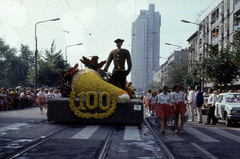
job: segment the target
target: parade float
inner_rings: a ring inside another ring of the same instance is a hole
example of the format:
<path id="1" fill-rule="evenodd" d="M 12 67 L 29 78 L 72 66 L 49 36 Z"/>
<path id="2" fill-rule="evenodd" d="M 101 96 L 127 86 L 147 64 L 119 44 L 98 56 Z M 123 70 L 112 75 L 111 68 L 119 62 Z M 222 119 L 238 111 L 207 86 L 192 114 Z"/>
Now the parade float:
<path id="1" fill-rule="evenodd" d="M 48 100 L 48 114 L 47 112 L 48 121 L 65 122 L 70 122 L 86 124 L 141 124 L 143 117 L 143 104 L 141 100 L 137 99 L 131 99 L 128 93 L 124 90 L 118 87 L 111 84 L 111 78 L 100 68 L 107 62 L 105 61 L 98 63 L 98 56 L 93 56 L 91 60 L 84 57 L 80 60 L 86 67 L 85 69 L 79 70 L 77 64 L 66 71 L 59 71 L 60 81 L 58 82 L 60 91 L 64 98 L 52 99 Z"/>

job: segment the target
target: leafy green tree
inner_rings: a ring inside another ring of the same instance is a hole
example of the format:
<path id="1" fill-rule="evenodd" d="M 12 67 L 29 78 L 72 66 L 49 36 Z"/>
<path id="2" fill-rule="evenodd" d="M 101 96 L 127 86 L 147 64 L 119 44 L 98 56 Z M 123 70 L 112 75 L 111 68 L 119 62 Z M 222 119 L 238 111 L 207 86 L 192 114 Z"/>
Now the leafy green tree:
<path id="1" fill-rule="evenodd" d="M 183 85 L 185 89 L 189 87 L 187 86 L 192 86 L 194 88 L 195 86 L 200 84 L 201 82 L 201 67 L 200 69 L 199 64 L 196 60 L 195 63 L 193 67 L 192 68 L 191 72 L 185 73 L 183 76 Z M 186 63 L 183 67 L 184 70 L 187 70 L 188 68 L 187 64 Z"/>
<path id="2" fill-rule="evenodd" d="M 19 58 L 20 56 L 21 61 L 19 66 L 18 67 L 18 84 L 20 85 L 33 87 L 32 81 L 31 83 L 29 83 L 27 77 L 28 79 L 29 69 L 30 71 L 33 67 L 34 69 L 34 55 L 33 51 L 31 51 L 28 45 L 25 45 L 21 44 L 20 53 Z"/>
<path id="3" fill-rule="evenodd" d="M 181 65 L 176 65 L 174 62 L 170 63 L 168 69 L 167 74 L 167 78 L 165 80 L 166 85 L 168 85 L 171 89 L 174 85 L 179 84 L 181 85 L 183 90 L 186 90 L 188 85 L 186 87 L 186 84 L 184 82 L 184 77 L 186 78 L 187 73 L 188 75 L 188 63 L 186 60 L 186 62 L 179 64 Z"/>
<path id="4" fill-rule="evenodd" d="M 43 53 L 38 58 L 37 63 L 38 61 L 37 76 L 37 85 L 40 86 L 57 86 L 57 82 L 59 81 L 59 76 L 58 71 L 61 70 L 66 69 L 70 67 L 68 63 L 64 60 L 62 50 L 56 51 L 56 45 L 54 40 L 53 39 L 50 50 L 49 49 L 45 49 Z M 33 83 L 34 81 L 34 77 L 35 71 L 34 66 L 29 72 L 28 76 L 29 80 L 29 82 Z"/>
<path id="5" fill-rule="evenodd" d="M 161 88 L 155 83 L 154 82 L 150 82 L 150 84 L 149 82 L 145 88 L 145 91 L 147 91 L 147 89 L 151 89 L 153 92 L 153 90 L 157 90 Z"/>
<path id="6" fill-rule="evenodd" d="M 20 58 L 17 56 L 16 55 L 17 52 L 15 48 L 10 48 L 10 46 L 4 43 L 6 42 L 2 39 L 0 39 L 0 86 L 3 87 L 15 87 L 17 84 L 17 74 L 18 68 L 17 70 L 19 63 L 20 65 Z"/>
<path id="7" fill-rule="evenodd" d="M 221 86 L 227 86 L 227 84 L 233 84 L 233 83 L 237 78 L 240 74 L 238 66 L 238 62 L 240 59 L 240 30 L 236 30 L 234 38 L 234 41 L 229 47 L 222 49 L 219 51 L 217 45 L 207 44 L 206 43 L 206 48 L 205 50 L 208 56 L 208 57 L 203 59 L 201 64 L 203 76 L 207 83 L 208 82 L 213 82 L 213 88 L 217 88 Z M 235 50 L 231 51 L 231 47 L 235 48 L 233 49 Z"/>

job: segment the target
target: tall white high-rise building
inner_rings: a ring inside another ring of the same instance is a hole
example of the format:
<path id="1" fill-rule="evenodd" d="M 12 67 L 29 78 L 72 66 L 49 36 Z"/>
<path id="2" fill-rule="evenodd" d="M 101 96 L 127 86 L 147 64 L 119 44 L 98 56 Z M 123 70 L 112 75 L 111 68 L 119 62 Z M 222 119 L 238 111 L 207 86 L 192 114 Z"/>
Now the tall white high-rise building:
<path id="1" fill-rule="evenodd" d="M 141 9 L 140 14 L 136 20 L 132 23 L 132 48 L 131 52 L 132 60 L 131 81 L 137 92 L 140 92 L 144 90 L 148 83 L 152 82 L 153 80 L 153 71 L 157 70 L 159 66 L 159 59 L 160 53 L 159 49 L 160 43 L 160 32 L 161 20 L 161 16 L 159 12 L 155 12 L 155 7 L 154 3 L 149 5 L 149 10 L 142 10 Z"/>

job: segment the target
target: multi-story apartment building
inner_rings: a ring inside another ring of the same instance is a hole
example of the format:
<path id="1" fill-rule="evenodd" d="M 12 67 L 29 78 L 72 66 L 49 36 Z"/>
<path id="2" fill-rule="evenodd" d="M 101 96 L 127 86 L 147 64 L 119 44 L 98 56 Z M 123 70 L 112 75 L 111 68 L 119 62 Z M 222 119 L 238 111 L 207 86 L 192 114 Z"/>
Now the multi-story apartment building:
<path id="1" fill-rule="evenodd" d="M 205 51 L 205 45 L 202 44 L 206 43 L 216 45 L 217 45 L 219 50 L 223 48 L 226 48 L 230 45 L 228 44 L 233 42 L 234 34 L 235 30 L 239 28 L 240 28 L 240 0 L 215 0 L 204 12 L 198 19 L 198 23 L 199 27 L 198 32 L 196 38 L 196 32 L 186 41 L 188 41 L 190 46 L 189 48 L 190 52 L 189 57 L 189 64 L 190 62 L 189 70 L 191 70 L 191 67 L 194 60 L 201 61 L 202 58 L 207 58 L 208 56 L 206 52 Z M 211 87 L 211 83 L 207 83 L 205 82 L 203 87 L 206 88 Z M 193 47 L 198 48 L 193 50 L 192 49 Z M 193 41 L 196 42 L 197 39 L 197 43 L 193 43 Z"/>
<path id="2" fill-rule="evenodd" d="M 199 49 L 198 53 L 203 57 L 207 57 L 207 54 L 204 53 L 204 47 L 203 43 L 213 44 L 218 46 L 219 50 L 228 47 L 229 43 L 233 42 L 234 31 L 238 28 L 240 27 L 240 0 L 215 0 L 205 11 L 198 19 L 199 23 L 199 41 L 198 45 Z"/>
<path id="3" fill-rule="evenodd" d="M 198 49 L 197 45 L 198 41 L 198 31 L 195 32 L 195 33 L 190 36 L 187 40 L 189 44 L 188 55 L 188 71 L 191 72 L 193 65 L 194 67 L 194 62 L 197 61 L 201 60 L 197 57 L 199 57 L 198 54 Z"/>
<path id="4" fill-rule="evenodd" d="M 145 88 L 147 84 L 153 81 L 153 71 L 157 70 L 159 66 L 159 55 L 160 37 L 161 15 L 160 16 L 159 12 L 155 12 L 155 7 L 154 3 L 149 5 L 149 10 L 142 10 L 141 9 L 140 14 L 136 20 L 132 23 L 132 51 L 131 49 L 132 62 L 131 81 L 137 92 L 142 92 Z"/>

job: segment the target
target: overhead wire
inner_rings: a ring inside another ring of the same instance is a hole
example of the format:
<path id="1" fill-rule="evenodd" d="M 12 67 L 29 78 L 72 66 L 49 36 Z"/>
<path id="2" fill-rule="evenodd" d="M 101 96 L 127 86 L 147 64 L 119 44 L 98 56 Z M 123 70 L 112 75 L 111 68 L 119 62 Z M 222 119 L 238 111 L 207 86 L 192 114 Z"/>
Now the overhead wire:
<path id="1" fill-rule="evenodd" d="M 87 30 L 78 18 L 77 16 L 72 9 L 66 0 L 65 1 L 66 3 L 69 8 L 79 23 L 83 28 L 85 31 L 90 37 L 90 38 L 99 52 L 100 52 L 103 57 L 106 58 L 102 53 L 95 42 L 91 35 L 93 35 L 87 31 Z"/>

